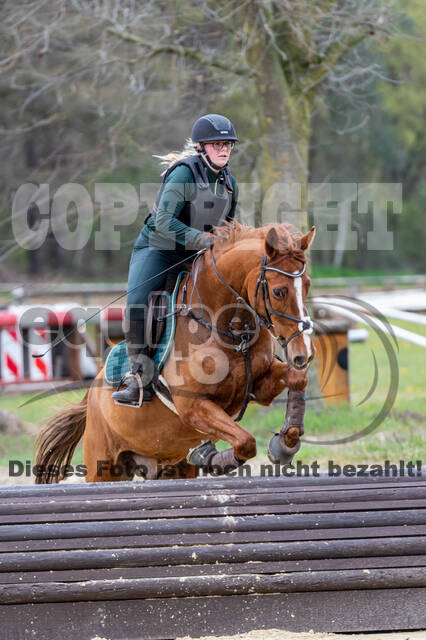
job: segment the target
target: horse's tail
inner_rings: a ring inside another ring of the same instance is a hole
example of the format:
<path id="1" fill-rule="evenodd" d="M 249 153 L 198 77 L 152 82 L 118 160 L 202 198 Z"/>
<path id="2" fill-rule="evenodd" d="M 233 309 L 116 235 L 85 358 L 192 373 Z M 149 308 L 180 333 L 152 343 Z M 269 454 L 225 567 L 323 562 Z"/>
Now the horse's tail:
<path id="1" fill-rule="evenodd" d="M 76 447 L 82 437 L 85 430 L 88 398 L 88 391 L 81 401 L 63 409 L 51 418 L 47 422 L 38 435 L 35 445 L 37 470 L 36 470 L 35 484 L 47 484 L 56 483 L 63 479 L 65 469 L 70 463 Z"/>

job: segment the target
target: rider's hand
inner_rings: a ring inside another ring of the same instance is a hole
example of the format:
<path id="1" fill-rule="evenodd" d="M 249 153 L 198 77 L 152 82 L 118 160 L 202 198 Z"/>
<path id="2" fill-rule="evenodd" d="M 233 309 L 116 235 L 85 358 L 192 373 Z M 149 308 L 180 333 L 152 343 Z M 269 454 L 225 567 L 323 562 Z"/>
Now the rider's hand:
<path id="1" fill-rule="evenodd" d="M 197 244 L 196 248 L 199 249 L 208 249 L 213 246 L 214 242 L 214 235 L 210 233 L 205 232 L 200 234 L 197 239 Z"/>

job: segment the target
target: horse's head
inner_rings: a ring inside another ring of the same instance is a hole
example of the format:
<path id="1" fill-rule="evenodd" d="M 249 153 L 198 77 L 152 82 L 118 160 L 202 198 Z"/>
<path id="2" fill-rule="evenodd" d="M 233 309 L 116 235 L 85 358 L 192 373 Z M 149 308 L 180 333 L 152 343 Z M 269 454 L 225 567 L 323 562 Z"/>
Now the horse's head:
<path id="1" fill-rule="evenodd" d="M 305 253 L 313 241 L 315 234 L 315 227 L 305 234 L 298 238 L 293 237 L 285 226 L 279 225 L 270 228 L 266 235 L 264 243 L 264 257 L 260 278 L 260 286 L 254 303 L 257 309 L 270 323 L 270 328 L 284 347 L 289 364 L 297 369 L 304 369 L 314 357 L 315 350 L 311 335 L 311 325 L 306 308 L 306 299 L 310 286 L 311 281 L 306 271 L 306 258 Z"/>

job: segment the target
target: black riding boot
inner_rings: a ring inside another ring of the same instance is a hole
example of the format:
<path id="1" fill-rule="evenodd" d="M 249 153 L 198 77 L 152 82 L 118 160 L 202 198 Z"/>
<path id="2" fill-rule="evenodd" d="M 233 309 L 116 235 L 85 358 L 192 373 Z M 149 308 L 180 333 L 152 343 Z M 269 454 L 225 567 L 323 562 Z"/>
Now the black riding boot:
<path id="1" fill-rule="evenodd" d="M 143 323 L 130 320 L 128 330 L 125 335 L 126 345 L 126 349 L 130 366 L 130 370 L 119 384 L 116 391 L 111 395 L 116 404 L 122 404 L 135 407 L 140 407 L 142 403 L 147 403 L 151 401 L 154 394 L 152 386 L 152 361 L 148 355 L 148 347 L 140 347 L 143 333 Z M 127 386 L 122 390 L 118 390 L 122 384 Z M 143 393 L 141 398 L 141 392 L 143 388 Z"/>

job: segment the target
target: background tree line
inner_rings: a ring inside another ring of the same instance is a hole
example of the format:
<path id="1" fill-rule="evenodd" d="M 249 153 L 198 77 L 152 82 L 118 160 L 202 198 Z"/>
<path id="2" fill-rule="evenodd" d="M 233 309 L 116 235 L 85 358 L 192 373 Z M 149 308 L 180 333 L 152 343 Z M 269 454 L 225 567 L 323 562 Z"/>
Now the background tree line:
<path id="1" fill-rule="evenodd" d="M 391 4 L 380 0 L 288 0 L 151 2 L 94 0 L 4 1 L 1 8 L 0 77 L 1 106 L 0 135 L 1 182 L 0 189 L 0 272 L 4 280 L 31 277 L 125 279 L 131 247 L 143 223 L 149 203 L 141 207 L 136 222 L 123 226 L 121 250 L 95 250 L 94 233 L 99 227 L 100 207 L 96 208 L 93 236 L 83 249 L 62 250 L 52 233 L 37 250 L 26 251 L 17 245 L 11 229 L 11 201 L 16 190 L 23 182 L 48 183 L 52 193 L 64 183 L 79 182 L 93 195 L 95 182 L 140 184 L 159 181 L 159 164 L 153 155 L 181 147 L 195 118 L 205 112 L 226 113 L 235 123 L 242 141 L 231 165 L 239 182 L 259 182 L 262 196 L 274 182 L 403 182 L 404 214 L 388 217 L 395 233 L 394 251 L 367 251 L 365 237 L 372 224 L 371 216 L 353 214 L 352 225 L 359 233 L 360 245 L 357 251 L 334 250 L 312 252 L 314 264 L 345 266 L 361 269 L 404 269 L 422 272 L 425 268 L 422 196 L 425 192 L 425 59 L 420 55 L 426 18 L 420 0 L 397 1 Z M 309 223 L 309 203 L 303 190 L 302 211 L 296 213 L 295 222 Z M 75 211 L 63 211 L 63 225 L 75 226 Z M 25 212 L 37 235 L 38 211 Z"/>

